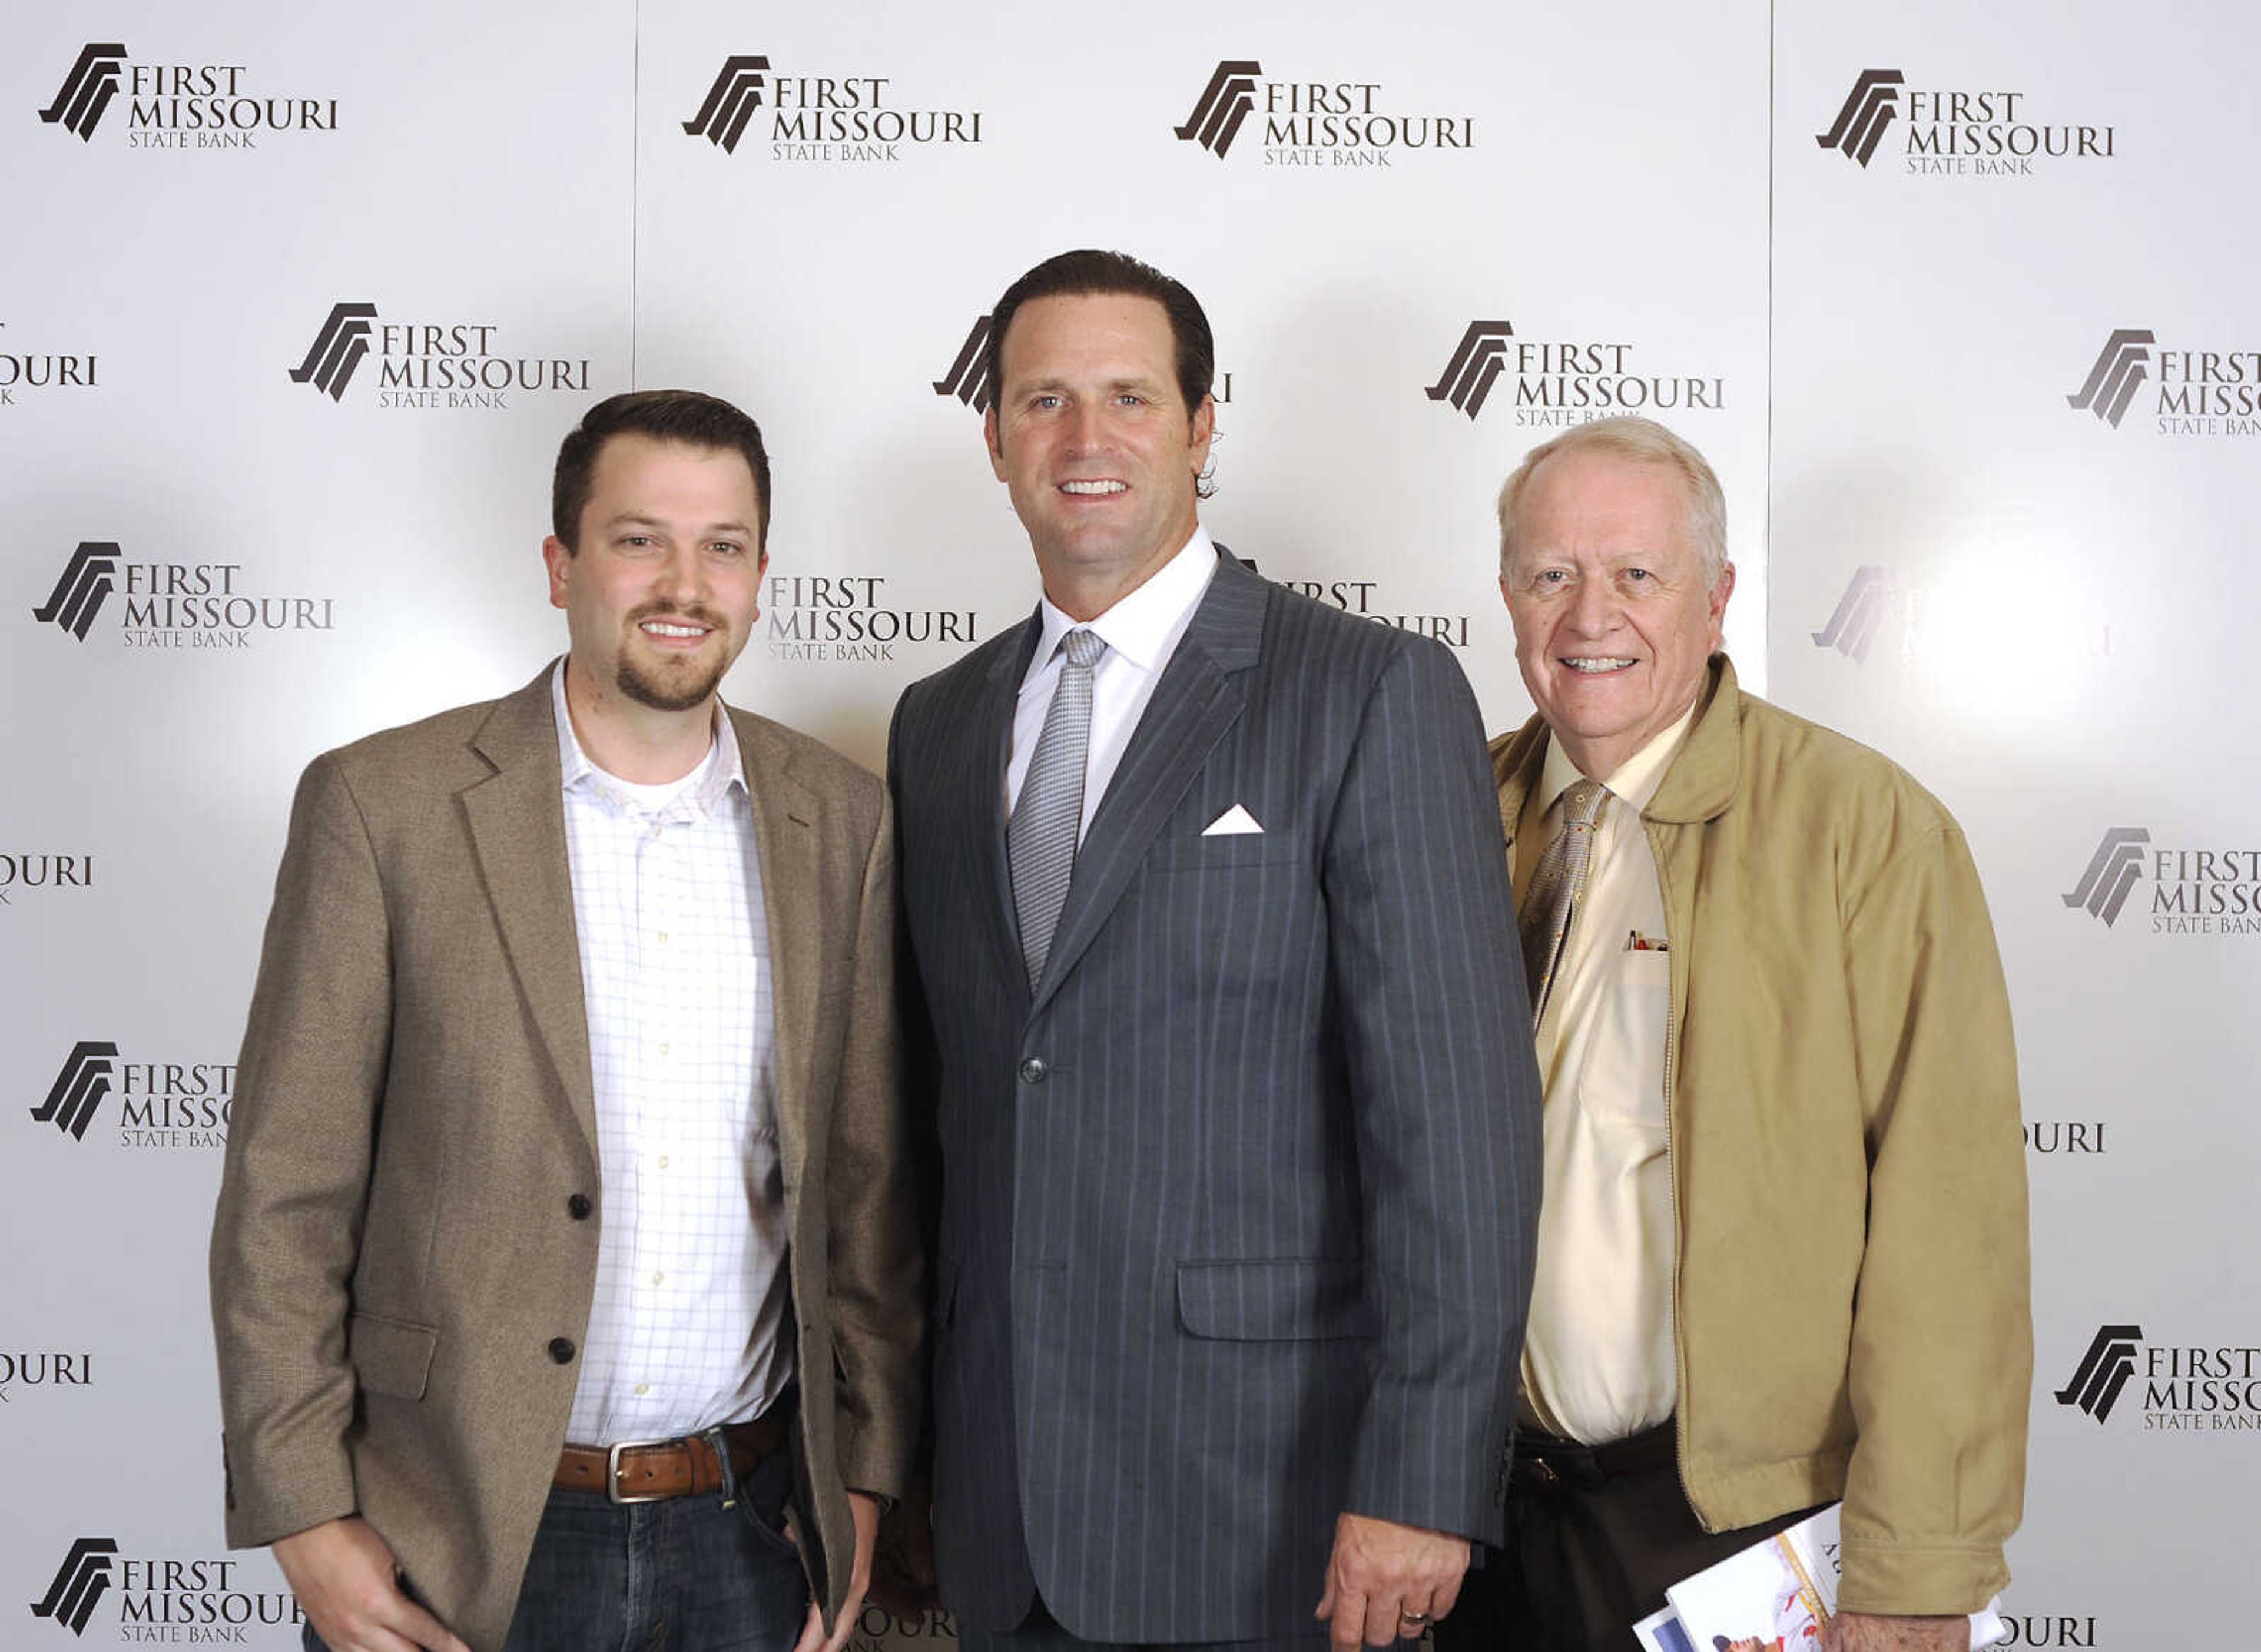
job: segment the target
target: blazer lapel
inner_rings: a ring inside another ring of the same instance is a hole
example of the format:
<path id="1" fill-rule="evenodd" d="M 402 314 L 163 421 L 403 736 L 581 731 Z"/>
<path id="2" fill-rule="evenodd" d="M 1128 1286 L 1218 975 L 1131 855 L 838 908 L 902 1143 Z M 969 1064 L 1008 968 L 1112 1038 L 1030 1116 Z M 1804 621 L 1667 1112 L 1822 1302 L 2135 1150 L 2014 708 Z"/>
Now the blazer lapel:
<path id="1" fill-rule="evenodd" d="M 963 783 L 977 788 L 974 796 L 962 799 L 951 817 L 976 822 L 981 836 L 974 851 L 986 871 L 994 896 L 980 904 L 988 916 L 983 926 L 989 935 L 1001 971 L 1008 980 L 1025 991 L 1028 972 L 1020 940 L 1008 856 L 1005 796 L 1019 686 L 1026 675 L 1041 632 L 1040 616 L 1032 614 L 1012 646 L 1001 648 L 980 686 L 971 725 L 974 744 L 969 760 L 957 765 Z"/>
<path id="2" fill-rule="evenodd" d="M 1099 933 L 1164 822 L 1178 804 L 1217 741 L 1240 714 L 1244 702 L 1243 673 L 1258 660 L 1267 591 L 1263 579 L 1223 552 L 1217 568 L 1184 636 L 1156 687 L 1078 851 L 1072 881 L 1034 1005 L 1040 1009 Z"/>
<path id="3" fill-rule="evenodd" d="M 472 745 L 498 772 L 461 794 L 474 847 L 512 965 L 549 1058 L 594 1160 L 598 1149 L 587 1029 L 562 798 L 562 774 L 548 670 L 527 687 L 499 703 L 472 738 Z"/>
<path id="4" fill-rule="evenodd" d="M 781 1162 L 787 1187 L 800 1187 L 807 1145 L 810 1054 L 815 1045 L 815 1021 L 821 976 L 820 945 L 824 920 L 820 895 L 819 800 L 793 772 L 789 750 L 775 731 L 754 717 L 731 713 L 747 782 L 768 928 L 768 980 L 772 1003 L 773 1049 Z"/>

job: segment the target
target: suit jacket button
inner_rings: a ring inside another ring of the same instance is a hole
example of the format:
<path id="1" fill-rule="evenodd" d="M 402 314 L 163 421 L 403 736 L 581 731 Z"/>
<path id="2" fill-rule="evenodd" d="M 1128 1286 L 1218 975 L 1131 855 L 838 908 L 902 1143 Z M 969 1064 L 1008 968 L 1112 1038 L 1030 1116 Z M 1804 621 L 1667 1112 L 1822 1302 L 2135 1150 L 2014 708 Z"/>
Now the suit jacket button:
<path id="1" fill-rule="evenodd" d="M 571 1362 L 576 1352 L 575 1345 L 571 1340 L 563 1337 L 551 1339 L 548 1345 L 548 1353 L 554 1362 L 562 1365 Z"/>
<path id="2" fill-rule="evenodd" d="M 1033 1085 L 1044 1082 L 1048 1076 L 1049 1069 L 1045 1061 L 1040 1058 L 1031 1057 L 1023 1060 L 1018 1068 L 1019 1076 L 1023 1082 Z"/>
<path id="3" fill-rule="evenodd" d="M 592 1202 L 584 1194 L 577 1192 L 570 1196 L 566 1204 L 569 1215 L 575 1221 L 587 1220 L 593 1209 Z"/>

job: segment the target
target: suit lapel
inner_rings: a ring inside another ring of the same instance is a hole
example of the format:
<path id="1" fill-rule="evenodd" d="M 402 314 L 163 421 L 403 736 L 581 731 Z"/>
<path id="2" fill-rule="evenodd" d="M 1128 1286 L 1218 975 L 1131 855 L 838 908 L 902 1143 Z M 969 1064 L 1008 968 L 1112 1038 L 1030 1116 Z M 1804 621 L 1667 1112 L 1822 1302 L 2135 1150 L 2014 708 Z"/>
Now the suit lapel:
<path id="1" fill-rule="evenodd" d="M 562 774 L 548 671 L 528 687 L 499 702 L 472 739 L 473 748 L 496 767 L 496 773 L 461 795 L 474 847 L 508 955 L 542 1043 L 594 1160 L 597 1141 L 590 1052 L 562 797 Z"/>
<path id="2" fill-rule="evenodd" d="M 793 772 L 789 748 L 773 729 L 757 719 L 733 711 L 731 715 L 747 780 L 768 930 L 768 981 L 772 1006 L 774 1070 L 782 1167 L 787 1187 L 800 1187 L 808 1138 L 810 1054 L 815 1045 L 816 1009 L 821 981 L 822 919 L 819 848 L 820 801 Z"/>
<path id="3" fill-rule="evenodd" d="M 1229 556 L 1221 554 L 1217 569 L 1175 653 L 1166 667 L 1077 853 L 1073 875 L 1035 1003 L 1039 1009 L 1101 930 L 1161 827 L 1176 807 L 1216 743 L 1240 714 L 1244 701 L 1244 672 L 1258 660 L 1267 591 L 1264 581 Z"/>
<path id="4" fill-rule="evenodd" d="M 1027 972 L 1020 941 L 1007 851 L 1006 784 L 1019 688 L 1036 650 L 1041 629 L 1040 618 L 1032 614 L 1012 645 L 1001 647 L 977 691 L 974 715 L 968 719 L 973 744 L 966 760 L 957 765 L 960 783 L 975 787 L 973 795 L 961 798 L 953 817 L 973 822 L 980 835 L 973 850 L 994 894 L 980 904 L 987 916 L 983 927 L 989 936 L 1001 971 L 1008 980 L 1025 989 Z"/>

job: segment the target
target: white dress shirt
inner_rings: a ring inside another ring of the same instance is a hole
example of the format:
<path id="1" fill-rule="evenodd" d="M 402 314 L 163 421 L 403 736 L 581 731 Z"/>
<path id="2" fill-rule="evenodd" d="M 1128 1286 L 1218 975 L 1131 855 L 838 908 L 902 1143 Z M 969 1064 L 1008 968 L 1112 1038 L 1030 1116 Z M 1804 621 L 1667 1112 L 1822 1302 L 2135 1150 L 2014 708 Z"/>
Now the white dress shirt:
<path id="1" fill-rule="evenodd" d="M 1677 1375 L 1672 1337 L 1672 1272 L 1676 1247 L 1668 1147 L 1664 1061 L 1669 1011 L 1669 964 L 1662 891 L 1653 851 L 1640 816 L 1663 779 L 1692 719 L 1693 707 L 1605 779 L 1609 797 L 1596 834 L 1585 884 L 1534 1041 L 1544 1088 L 1543 1185 L 1534 1285 L 1521 1374 L 1530 1413 L 1549 1432 L 1592 1445 L 1616 1441 L 1669 1419 L 1677 1404 Z M 1553 739 L 1517 833 L 1516 881 L 1518 906 L 1539 858 L 1561 822 L 1561 794 L 1581 774 Z"/>
<path id="2" fill-rule="evenodd" d="M 1187 544 L 1148 579 L 1087 625 L 1108 647 L 1094 671 L 1092 713 L 1078 843 L 1087 830 L 1164 671 L 1189 624 L 1217 566 L 1217 552 L 1205 530 L 1197 526 Z M 1067 632 L 1081 625 L 1046 600 L 1040 601 L 1040 635 L 1015 711 L 1005 807 L 1008 819 L 1019 794 L 1066 658 L 1059 647 Z"/>
<path id="3" fill-rule="evenodd" d="M 775 1098 L 766 920 L 748 786 L 737 740 L 720 707 L 709 755 L 689 777 L 661 786 L 630 784 L 595 766 L 581 748 L 567 710 L 563 661 L 552 679 L 571 881 L 592 1063 L 601 1184 L 598 1275 L 568 1438 L 586 1445 L 667 1438 L 760 1415 L 784 1388 L 793 1368 L 786 1322 L 786 1233 Z"/>

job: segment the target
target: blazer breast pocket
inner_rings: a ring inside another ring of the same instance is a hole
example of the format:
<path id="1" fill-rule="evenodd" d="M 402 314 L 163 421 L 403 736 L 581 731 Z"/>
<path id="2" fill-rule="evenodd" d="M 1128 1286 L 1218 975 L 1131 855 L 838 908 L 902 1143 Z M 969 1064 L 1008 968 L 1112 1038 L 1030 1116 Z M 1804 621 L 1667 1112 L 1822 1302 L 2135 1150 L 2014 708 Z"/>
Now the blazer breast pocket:
<path id="1" fill-rule="evenodd" d="M 1295 1259 L 1279 1260 L 1180 1262 L 1177 1271 L 1178 1307 L 1183 1327 L 1195 1337 L 1234 1340 L 1310 1340 L 1373 1337 L 1380 1326 L 1364 1298 L 1363 1264 L 1351 1260 Z"/>
<path id="2" fill-rule="evenodd" d="M 355 1312 L 349 1318 L 348 1355 L 363 1393 L 418 1402 L 425 1397 L 437 1342 L 437 1330 L 419 1324 L 363 1312 Z"/>
<path id="3" fill-rule="evenodd" d="M 1170 836 L 1157 839 L 1149 848 L 1142 863 L 1147 869 L 1161 873 L 1202 872 L 1297 862 L 1308 858 L 1307 836 L 1300 830 L 1285 830 L 1278 831 L 1198 836 Z"/>

